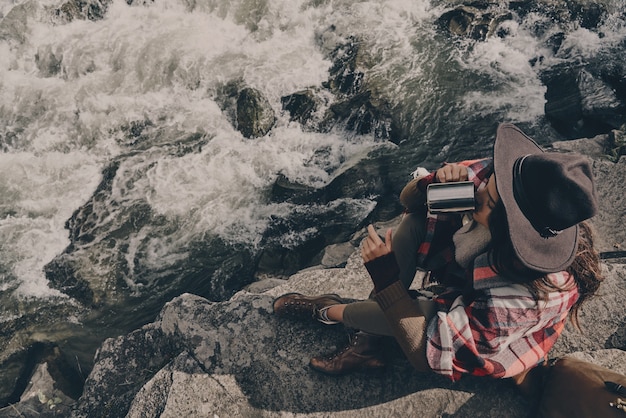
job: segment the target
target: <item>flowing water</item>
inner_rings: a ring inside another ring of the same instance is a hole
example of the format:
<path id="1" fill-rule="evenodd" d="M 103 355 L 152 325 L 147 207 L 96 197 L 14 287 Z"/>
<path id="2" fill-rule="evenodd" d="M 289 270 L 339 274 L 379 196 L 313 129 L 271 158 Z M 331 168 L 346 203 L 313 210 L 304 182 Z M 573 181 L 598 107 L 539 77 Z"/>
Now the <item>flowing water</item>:
<path id="1" fill-rule="evenodd" d="M 322 222 L 338 214 L 356 226 L 372 213 L 377 196 L 306 205 L 272 201 L 266 197 L 279 174 L 312 188 L 324 187 L 347 168 L 378 153 L 388 156 L 399 178 L 420 165 L 433 167 L 443 161 L 489 154 L 497 122 L 508 119 L 522 125 L 543 144 L 561 138 L 547 126 L 544 116 L 545 91 L 539 72 L 559 63 L 586 59 L 621 45 L 622 59 L 626 32 L 622 0 L 609 1 L 609 16 L 595 32 L 570 23 L 559 55 L 545 46 L 545 39 L 560 28 L 539 12 L 505 21 L 501 29 L 507 36 L 494 36 L 482 42 L 453 38 L 436 30 L 433 22 L 453 5 L 439 1 L 413 0 L 161 0 L 128 3 L 122 0 L 110 2 L 102 19 L 63 21 L 52 12 L 64 3 L 54 0 L 0 0 L 0 345 L 2 349 L 44 341 L 55 341 L 87 368 L 94 351 L 103 338 L 122 333 L 153 319 L 163 303 L 181 292 L 197 292 L 209 297 L 235 290 L 225 284 L 233 274 L 253 274 L 255 256 L 264 248 L 264 235 L 277 219 L 287 219 L 295 212 Z M 360 40 L 368 87 L 392 106 L 407 134 L 396 144 L 338 128 L 324 133 L 305 129 L 281 111 L 281 97 L 328 81 L 332 51 L 349 37 Z M 236 79 L 262 92 L 276 111 L 277 122 L 269 135 L 254 139 L 243 138 L 217 103 L 220 88 Z M 64 253 L 72 259 L 72 272 L 101 285 L 88 305 L 51 286 L 45 267 Z M 71 244 L 66 223 L 77 209 L 91 201 L 94 208 L 88 235 Z M 315 226 L 292 224 L 274 239 L 295 247 L 314 232 Z M 252 271 L 228 269 L 230 264 L 249 265 Z M 107 171 L 114 174 L 103 187 Z"/>

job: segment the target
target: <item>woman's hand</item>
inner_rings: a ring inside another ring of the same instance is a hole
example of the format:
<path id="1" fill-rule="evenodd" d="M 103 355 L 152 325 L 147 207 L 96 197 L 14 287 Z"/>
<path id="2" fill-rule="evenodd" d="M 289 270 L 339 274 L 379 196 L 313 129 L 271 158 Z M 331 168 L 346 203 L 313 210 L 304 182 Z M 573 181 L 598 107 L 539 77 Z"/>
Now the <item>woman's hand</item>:
<path id="1" fill-rule="evenodd" d="M 450 163 L 445 165 L 436 171 L 436 178 L 440 183 L 453 182 L 464 181 L 468 180 L 468 171 L 466 166 L 461 165 L 454 163 Z"/>
<path id="2" fill-rule="evenodd" d="M 387 230 L 384 242 L 377 233 L 372 224 L 368 225 L 368 236 L 363 241 L 361 251 L 363 261 L 366 263 L 377 258 L 388 254 L 392 252 L 392 229 Z"/>

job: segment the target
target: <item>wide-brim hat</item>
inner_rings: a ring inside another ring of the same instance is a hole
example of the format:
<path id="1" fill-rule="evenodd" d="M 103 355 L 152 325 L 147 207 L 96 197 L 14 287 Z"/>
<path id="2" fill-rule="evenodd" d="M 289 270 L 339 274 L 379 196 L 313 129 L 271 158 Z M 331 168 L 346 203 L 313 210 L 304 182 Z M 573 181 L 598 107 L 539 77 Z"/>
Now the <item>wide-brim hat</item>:
<path id="1" fill-rule="evenodd" d="M 494 149 L 494 170 L 497 190 L 505 208 L 511 241 L 519 261 L 525 266 L 533 270 L 546 273 L 561 271 L 567 268 L 576 256 L 578 237 L 578 223 L 591 217 L 597 212 L 597 206 L 592 171 L 588 159 L 578 154 L 546 152 L 534 141 L 513 124 L 503 123 L 498 127 Z"/>

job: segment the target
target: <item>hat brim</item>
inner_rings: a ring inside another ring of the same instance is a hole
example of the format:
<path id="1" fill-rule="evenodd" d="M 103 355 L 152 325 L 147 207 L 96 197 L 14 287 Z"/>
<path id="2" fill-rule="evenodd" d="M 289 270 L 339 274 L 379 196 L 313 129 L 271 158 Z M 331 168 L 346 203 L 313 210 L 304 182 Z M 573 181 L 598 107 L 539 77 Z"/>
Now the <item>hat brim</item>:
<path id="1" fill-rule="evenodd" d="M 497 191 L 503 203 L 507 217 L 510 237 L 516 254 L 523 265 L 531 269 L 545 273 L 550 273 L 565 270 L 572 262 L 576 254 L 578 231 L 579 226 L 575 225 L 562 231 L 554 237 L 545 238 L 540 235 L 524 215 L 516 201 L 513 190 L 513 169 L 515 161 L 521 156 L 544 153 L 544 151 L 536 142 L 525 134 L 513 124 L 505 123 L 498 127 L 494 149 L 494 169 Z"/>

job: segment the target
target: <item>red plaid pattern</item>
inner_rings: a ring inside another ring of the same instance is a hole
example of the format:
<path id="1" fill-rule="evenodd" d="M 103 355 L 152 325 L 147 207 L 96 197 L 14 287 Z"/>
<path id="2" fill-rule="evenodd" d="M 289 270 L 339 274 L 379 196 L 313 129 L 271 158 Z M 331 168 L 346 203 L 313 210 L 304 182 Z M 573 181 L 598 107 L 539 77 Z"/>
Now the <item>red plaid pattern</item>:
<path id="1" fill-rule="evenodd" d="M 436 300 L 441 308 L 430 322 L 427 332 L 427 355 L 430 367 L 436 372 L 457 380 L 464 374 L 502 378 L 511 377 L 533 367 L 544 360 L 564 328 L 569 311 L 578 298 L 578 291 L 573 278 L 566 271 L 547 275 L 550 281 L 563 290 L 550 292 L 545 300 L 536 301 L 525 286 L 508 282 L 500 277 L 486 265 L 487 257 L 484 253 L 477 259 L 475 271 L 481 270 L 480 278 L 474 281 L 474 294 L 470 301 L 460 292 L 446 294 Z M 491 270 L 491 275 L 485 276 L 486 269 Z"/>
<path id="2" fill-rule="evenodd" d="M 578 290 L 572 277 L 566 271 L 547 275 L 550 281 L 563 290 L 550 292 L 546 300 L 536 301 L 526 287 L 511 282 L 497 275 L 489 265 L 487 253 L 476 258 L 473 271 L 462 273 L 453 261 L 454 254 L 452 236 L 461 225 L 460 215 L 434 215 L 428 214 L 426 239 L 418 251 L 418 262 L 421 267 L 432 272 L 432 277 L 448 285 L 471 279 L 474 285 L 470 295 L 466 289 L 452 289 L 436 299 L 439 309 L 435 317 L 430 321 L 427 332 L 427 355 L 430 367 L 436 372 L 457 380 L 464 374 L 468 374 L 498 378 L 511 377 L 542 362 L 563 330 L 569 311 L 578 298 Z M 461 162 L 468 167 L 469 180 L 474 182 L 477 190 L 484 187 L 493 170 L 491 158 Z M 427 185 L 434 181 L 434 173 L 419 181 L 418 186 L 425 194 Z"/>

